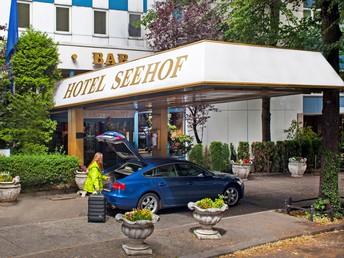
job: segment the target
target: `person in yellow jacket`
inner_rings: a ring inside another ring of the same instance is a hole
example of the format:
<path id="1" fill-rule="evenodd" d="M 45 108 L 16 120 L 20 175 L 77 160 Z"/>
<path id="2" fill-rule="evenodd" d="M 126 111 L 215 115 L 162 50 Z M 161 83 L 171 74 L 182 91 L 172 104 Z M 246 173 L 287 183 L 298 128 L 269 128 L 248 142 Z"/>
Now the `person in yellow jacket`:
<path id="1" fill-rule="evenodd" d="M 84 188 L 84 189 L 87 193 L 91 194 L 95 192 L 101 192 L 103 188 L 103 180 L 107 180 L 107 176 L 102 175 L 101 171 L 103 170 L 103 154 L 99 152 L 96 152 L 92 161 L 88 167 L 88 176 L 85 183 Z"/>

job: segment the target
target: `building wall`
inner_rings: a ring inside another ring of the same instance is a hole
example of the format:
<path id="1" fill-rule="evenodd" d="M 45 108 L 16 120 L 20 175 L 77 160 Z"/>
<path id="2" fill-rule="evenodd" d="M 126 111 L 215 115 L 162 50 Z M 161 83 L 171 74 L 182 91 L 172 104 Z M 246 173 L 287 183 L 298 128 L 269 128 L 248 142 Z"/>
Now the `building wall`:
<path id="1" fill-rule="evenodd" d="M 204 131 L 203 140 L 203 145 L 207 145 L 209 146 L 212 141 L 220 141 L 228 144 L 233 143 L 237 148 L 239 141 L 247 141 L 251 143 L 255 141 L 262 141 L 261 104 L 261 99 L 256 100 L 242 101 L 219 104 L 214 105 L 222 112 L 211 112 L 210 116 L 211 116 Z M 295 95 L 293 96 L 288 96 L 275 98 L 271 98 L 271 105 L 270 109 L 271 113 L 271 141 L 286 140 L 286 134 L 282 131 L 289 128 L 293 119 L 297 120 L 297 114 L 302 113 L 303 111 L 303 95 Z"/>
<path id="2" fill-rule="evenodd" d="M 152 53 L 146 43 L 144 30 L 142 30 L 141 37 L 129 37 L 128 26 L 130 13 L 137 14 L 142 14 L 153 4 L 154 0 L 18 0 L 18 3 L 30 3 L 30 23 L 34 29 L 47 33 L 54 41 L 59 43 L 59 51 L 61 63 L 59 65 L 59 69 L 91 70 L 103 67 L 105 65 L 93 65 L 92 52 L 100 52 L 106 57 L 111 52 L 116 58 L 118 53 L 123 53 L 128 54 L 128 59 L 131 60 L 145 56 Z M 71 30 L 67 33 L 55 31 L 56 11 L 56 6 L 66 7 L 70 7 L 70 16 Z M 93 14 L 94 10 L 102 10 L 107 12 L 107 35 L 93 35 Z M 0 24 L 8 24 L 9 18 L 11 0 L 2 0 L 0 11 Z M 76 54 L 78 59 L 74 60 L 71 59 L 71 54 Z M 19 28 L 19 34 L 26 30 L 23 28 Z"/>

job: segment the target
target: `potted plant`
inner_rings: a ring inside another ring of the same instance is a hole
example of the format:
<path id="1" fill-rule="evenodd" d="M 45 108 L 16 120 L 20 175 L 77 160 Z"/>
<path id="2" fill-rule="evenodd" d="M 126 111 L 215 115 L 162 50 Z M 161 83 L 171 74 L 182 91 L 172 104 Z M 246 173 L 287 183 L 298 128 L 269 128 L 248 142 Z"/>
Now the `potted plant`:
<path id="1" fill-rule="evenodd" d="M 306 171 L 307 165 L 307 158 L 299 157 L 293 157 L 289 158 L 288 166 L 288 170 L 290 171 L 292 177 L 303 177 L 304 172 Z"/>
<path id="2" fill-rule="evenodd" d="M 236 161 L 231 160 L 232 170 L 233 174 L 241 178 L 242 179 L 247 179 L 250 172 L 251 171 L 252 161 L 247 158 L 243 158 L 245 159 L 236 160 Z"/>
<path id="3" fill-rule="evenodd" d="M 122 222 L 121 230 L 131 241 L 127 244 L 123 244 L 122 247 L 127 255 L 140 255 L 153 254 L 152 250 L 149 245 L 143 241 L 154 232 L 154 223 L 158 222 L 160 218 L 158 215 L 154 214 L 149 210 L 143 209 L 133 209 L 133 210 L 124 214 L 117 214 L 115 218 L 116 218 L 117 222 Z"/>
<path id="4" fill-rule="evenodd" d="M 20 193 L 21 189 L 20 179 L 19 176 L 14 177 L 14 178 L 7 172 L 0 172 L 0 202 L 15 202 Z"/>
<path id="5" fill-rule="evenodd" d="M 86 191 L 83 190 L 84 186 L 85 183 L 88 175 L 88 170 L 86 166 L 84 165 L 82 165 L 79 170 L 76 170 L 75 173 L 75 181 L 78 188 L 79 189 L 77 193 L 80 194 L 81 194 L 82 197 L 85 197 L 86 195 Z"/>
<path id="6" fill-rule="evenodd" d="M 188 202 L 188 208 L 193 211 L 193 216 L 196 221 L 198 221 L 201 226 L 193 231 L 197 238 L 202 240 L 205 239 L 220 239 L 221 237 L 220 233 L 213 227 L 221 220 L 224 213 L 228 208 L 228 205 L 225 203 L 222 195 L 218 195 L 220 196 L 214 200 L 210 198 L 204 198 L 196 202 Z"/>

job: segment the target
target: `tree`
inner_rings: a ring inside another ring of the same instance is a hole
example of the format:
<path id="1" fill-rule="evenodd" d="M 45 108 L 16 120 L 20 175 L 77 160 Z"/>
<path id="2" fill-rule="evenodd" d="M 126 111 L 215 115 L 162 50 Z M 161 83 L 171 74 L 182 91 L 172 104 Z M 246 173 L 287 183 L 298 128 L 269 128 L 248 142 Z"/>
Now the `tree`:
<path id="1" fill-rule="evenodd" d="M 3 98 L 1 104 L 3 112 L 0 117 L 0 139 L 10 145 L 14 153 L 39 153 L 48 151 L 47 143 L 53 138 L 51 136 L 56 128 L 56 122 L 52 121 L 49 116 L 49 112 L 53 107 L 53 91 L 56 80 L 60 79 L 60 74 L 57 67 L 59 61 L 58 58 L 57 44 L 44 33 L 28 28 L 20 37 L 16 47 L 16 52 L 11 59 L 12 67 L 12 72 L 15 84 L 15 88 L 13 96 L 5 87 L 1 88 Z M 8 79 L 3 79 L 1 83 L 3 86 Z"/>
<path id="2" fill-rule="evenodd" d="M 204 39 L 222 39 L 222 34 L 220 30 L 221 18 L 217 15 L 217 11 L 212 7 L 216 0 L 183 0 L 181 1 L 173 0 L 156 2 L 154 8 L 148 11 L 148 13 L 142 18 L 141 23 L 149 32 L 146 34 L 150 47 L 157 51 L 162 51 Z M 202 143 L 203 131 L 205 127 L 210 111 L 218 112 L 218 109 L 211 105 L 195 105 L 187 107 L 190 112 L 187 116 L 188 125 L 192 128 L 197 143 Z M 198 133 L 198 129 L 202 130 L 201 137 Z"/>
<path id="3" fill-rule="evenodd" d="M 340 5 L 343 9 L 343 2 L 339 0 L 316 0 L 316 6 L 320 9 L 321 25 L 321 34 L 324 47 L 323 53 L 325 57 L 337 73 L 339 73 L 339 57 L 341 42 L 342 33 L 339 26 L 340 20 Z M 339 90 L 327 90 L 329 89 L 323 91 L 322 129 L 324 153 L 322 157 L 322 163 L 331 166 L 330 162 L 328 160 L 330 156 L 335 157 L 338 155 L 339 141 L 339 133 L 338 129 L 339 125 Z M 319 193 L 321 197 L 335 198 L 340 207 L 340 200 L 338 197 L 338 177 L 339 167 L 334 165 L 333 169 L 328 169 L 323 165 L 320 177 Z M 332 161 L 337 160 L 332 158 Z"/>
<path id="4" fill-rule="evenodd" d="M 220 28 L 221 19 L 216 15 L 216 11 L 212 4 L 217 0 L 167 0 L 165 1 L 157 1 L 153 9 L 149 10 L 147 14 L 142 18 L 141 23 L 148 31 L 146 35 L 150 47 L 157 51 L 162 51 L 204 39 L 220 39 L 222 35 Z"/>
<path id="5" fill-rule="evenodd" d="M 207 121 L 210 117 L 209 112 L 219 112 L 219 109 L 214 107 L 213 105 L 205 104 L 204 105 L 200 105 L 192 106 L 188 107 L 189 112 L 186 115 L 186 120 L 189 127 L 192 128 L 195 138 L 197 143 L 200 144 L 202 143 L 203 135 L 204 128 L 206 127 L 206 123 Z M 201 131 L 201 135 L 200 137 L 198 131 L 200 130 Z"/>
<path id="6" fill-rule="evenodd" d="M 299 39 L 304 39 L 306 35 L 313 35 L 311 23 L 309 19 L 297 19 L 292 11 L 297 9 L 300 1 L 287 1 L 294 2 L 293 9 L 291 10 L 286 1 L 274 0 L 222 0 L 218 7 L 219 15 L 224 17 L 223 22 L 224 36 L 224 40 L 229 41 L 243 43 L 290 47 L 298 48 L 305 43 Z M 270 97 L 262 97 L 262 112 L 261 116 L 262 124 L 262 141 L 271 141 L 271 124 L 270 101 Z M 281 16 L 285 21 L 283 24 L 281 21 Z"/>

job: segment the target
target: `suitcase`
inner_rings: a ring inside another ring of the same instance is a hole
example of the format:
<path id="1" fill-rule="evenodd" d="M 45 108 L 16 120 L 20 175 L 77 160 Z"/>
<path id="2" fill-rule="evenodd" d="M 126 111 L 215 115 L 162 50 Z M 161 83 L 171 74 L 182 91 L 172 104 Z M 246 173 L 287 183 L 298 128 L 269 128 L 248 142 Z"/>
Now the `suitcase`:
<path id="1" fill-rule="evenodd" d="M 90 194 L 88 200 L 88 222 L 102 222 L 104 223 L 106 219 L 106 201 L 104 195 L 100 194 Z"/>

